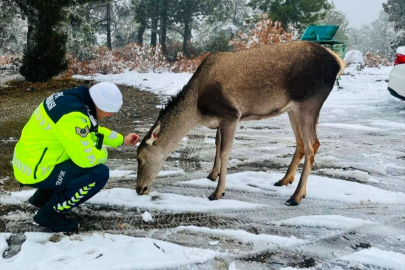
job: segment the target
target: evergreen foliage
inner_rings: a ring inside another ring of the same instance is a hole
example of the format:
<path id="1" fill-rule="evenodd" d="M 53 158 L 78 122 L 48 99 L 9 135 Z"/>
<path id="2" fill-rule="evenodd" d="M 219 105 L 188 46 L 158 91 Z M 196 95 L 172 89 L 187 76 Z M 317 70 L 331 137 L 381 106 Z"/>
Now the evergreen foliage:
<path id="1" fill-rule="evenodd" d="M 399 46 L 405 46 L 405 5 L 404 0 L 387 0 L 387 2 L 383 4 L 384 11 L 388 14 L 389 21 L 394 23 L 394 29 L 398 34 L 398 35 L 397 39 L 392 42 L 392 47 L 395 48 Z"/>
<path id="2" fill-rule="evenodd" d="M 190 58 L 192 50 L 191 40 L 192 36 L 192 29 L 196 27 L 194 23 L 194 18 L 201 16 L 208 16 L 212 14 L 221 1 L 219 0 L 179 0 L 175 1 L 165 0 L 132 0 L 136 21 L 140 24 L 137 37 L 137 43 L 140 44 L 144 43 L 143 38 L 146 29 L 150 29 L 151 33 L 150 42 L 151 45 L 156 46 L 157 40 L 156 34 L 159 34 L 163 53 L 167 55 L 167 48 L 166 44 L 167 38 L 167 29 L 171 28 L 181 33 L 183 40 L 182 50 L 183 54 Z"/>
<path id="3" fill-rule="evenodd" d="M 223 52 L 232 50 L 232 46 L 229 43 L 231 39 L 229 34 L 225 31 L 223 30 L 218 31 L 220 32 L 215 32 L 207 37 L 208 38 L 201 42 L 201 49 L 200 47 L 201 52 L 205 53 L 206 52 Z"/>
<path id="4" fill-rule="evenodd" d="M 122 0 L 122 3 L 118 2 L 113 2 L 113 17 L 114 27 L 112 33 L 112 47 L 125 47 L 127 44 L 136 42 L 136 34 L 138 29 L 138 25 L 135 19 L 134 14 L 134 10 L 132 9 L 131 2 L 129 1 Z"/>
<path id="5" fill-rule="evenodd" d="M 48 80 L 67 68 L 68 63 L 66 59 L 66 46 L 67 34 L 62 31 L 61 23 L 66 17 L 66 7 L 73 5 L 77 5 L 87 2 L 84 0 L 27 0 L 27 1 L 13 0 L 17 4 L 22 12 L 28 16 L 28 22 L 27 45 L 23 58 L 23 64 L 19 71 L 25 77 L 27 81 L 36 82 L 43 82 Z"/>
<path id="6" fill-rule="evenodd" d="M 44 82 L 59 74 L 61 72 L 67 69 L 68 65 L 66 58 L 66 41 L 67 37 L 66 34 L 56 32 L 48 29 L 37 33 L 34 46 L 26 51 L 23 58 L 23 64 L 20 69 L 20 73 L 24 76 L 27 81 L 34 82 Z"/>
<path id="7" fill-rule="evenodd" d="M 226 51 L 231 50 L 232 46 L 229 45 L 229 41 L 239 32 L 247 32 L 253 25 L 246 24 L 246 19 L 251 17 L 255 12 L 247 5 L 245 0 L 222 0 L 221 2 L 213 11 L 209 16 L 205 16 L 199 25 L 198 30 L 193 37 L 193 42 L 201 52 Z"/>
<path id="8" fill-rule="evenodd" d="M 332 6 L 328 0 L 252 0 L 248 4 L 256 9 L 259 9 L 267 13 L 270 19 L 281 22 L 284 29 L 288 31 L 292 30 L 294 28 L 301 32 L 310 24 L 317 24 L 321 20 L 325 18 L 326 12 L 332 8 Z"/>
<path id="9" fill-rule="evenodd" d="M 22 55 L 24 48 L 26 44 L 27 25 L 26 20 L 26 14 L 20 10 L 19 5 L 15 2 L 11 0 L 2 0 L 0 3 L 0 54 L 5 54 Z"/>
<path id="10" fill-rule="evenodd" d="M 68 53 L 73 54 L 79 59 L 83 61 L 89 58 L 91 54 L 90 51 L 93 46 L 97 45 L 96 32 L 96 28 L 91 22 L 89 15 L 89 11 L 92 7 L 88 4 L 78 6 L 72 6 L 67 8 L 67 14 L 66 18 L 63 22 L 63 29 L 67 34 L 66 49 Z"/>
<path id="11" fill-rule="evenodd" d="M 340 26 L 334 37 L 334 40 L 347 44 L 348 40 L 349 23 L 344 13 L 341 11 L 335 9 L 335 6 L 333 6 L 333 9 L 327 11 L 325 18 L 320 22 L 321 24 L 326 25 L 336 25 Z"/>
<path id="12" fill-rule="evenodd" d="M 183 53 L 188 59 L 191 55 L 191 41 L 194 17 L 203 16 L 207 16 L 213 13 L 215 9 L 219 4 L 221 0 L 178 0 L 175 11 L 174 17 L 176 22 L 180 23 L 183 29 Z"/>
<path id="13" fill-rule="evenodd" d="M 63 18 L 62 8 L 66 6 L 68 1 L 37 0 L 35 1 L 27 1 L 28 5 L 35 10 L 36 16 L 29 18 L 30 26 L 34 28 L 32 42 L 29 39 L 29 44 L 24 54 L 23 60 L 23 64 L 20 70 L 21 75 L 25 76 L 26 80 L 32 82 L 43 82 L 48 80 L 67 68 L 67 62 L 65 58 L 66 50 L 66 43 L 67 35 L 56 29 Z"/>

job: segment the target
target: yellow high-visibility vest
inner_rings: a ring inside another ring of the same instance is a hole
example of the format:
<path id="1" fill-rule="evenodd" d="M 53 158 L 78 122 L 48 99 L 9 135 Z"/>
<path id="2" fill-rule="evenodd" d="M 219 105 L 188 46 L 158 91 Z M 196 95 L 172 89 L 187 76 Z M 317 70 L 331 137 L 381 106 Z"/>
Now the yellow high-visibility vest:
<path id="1" fill-rule="evenodd" d="M 70 159 L 77 165 L 84 168 L 93 167 L 99 164 L 104 164 L 108 156 L 107 150 L 104 145 L 107 145 L 115 148 L 123 144 L 124 139 L 122 135 L 116 132 L 100 126 L 91 114 L 87 113 L 86 107 L 82 100 L 76 97 L 86 92 L 84 100 L 88 100 L 88 88 L 84 87 L 73 89 L 53 94 L 38 106 L 27 123 L 24 127 L 20 138 L 15 147 L 12 163 L 16 179 L 22 184 L 32 184 L 40 182 L 47 178 L 51 173 L 56 165 L 66 160 Z M 103 146 L 97 149 L 95 144 L 98 138 L 96 136 L 97 133 L 104 135 Z"/>

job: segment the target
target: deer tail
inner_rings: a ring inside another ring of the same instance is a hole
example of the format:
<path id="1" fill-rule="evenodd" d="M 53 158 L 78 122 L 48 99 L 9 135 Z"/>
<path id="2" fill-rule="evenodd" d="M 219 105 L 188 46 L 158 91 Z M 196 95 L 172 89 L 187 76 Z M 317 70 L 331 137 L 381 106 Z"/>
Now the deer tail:
<path id="1" fill-rule="evenodd" d="M 328 48 L 326 48 L 335 58 L 340 68 L 340 69 L 336 77 L 337 78 L 341 75 L 346 67 L 346 62 L 336 53 L 330 49 Z"/>

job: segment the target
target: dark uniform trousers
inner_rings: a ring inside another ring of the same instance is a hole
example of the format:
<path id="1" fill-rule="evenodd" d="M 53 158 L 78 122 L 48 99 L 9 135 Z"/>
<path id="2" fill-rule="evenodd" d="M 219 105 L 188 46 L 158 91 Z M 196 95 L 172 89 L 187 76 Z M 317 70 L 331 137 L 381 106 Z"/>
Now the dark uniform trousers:
<path id="1" fill-rule="evenodd" d="M 59 212 L 64 212 L 83 203 L 92 197 L 104 187 L 109 178 L 109 170 L 107 166 L 103 164 L 100 164 L 90 168 L 83 168 L 78 166 L 71 160 L 67 160 L 55 166 L 50 176 L 43 181 L 35 184 L 29 184 L 28 186 L 40 189 L 49 189 L 53 190 L 50 201 L 55 210 Z"/>

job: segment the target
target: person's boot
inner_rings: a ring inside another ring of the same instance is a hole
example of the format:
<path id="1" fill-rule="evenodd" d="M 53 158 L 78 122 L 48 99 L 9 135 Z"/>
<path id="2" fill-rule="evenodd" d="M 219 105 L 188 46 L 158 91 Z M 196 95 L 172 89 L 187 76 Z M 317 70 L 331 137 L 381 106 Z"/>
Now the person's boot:
<path id="1" fill-rule="evenodd" d="M 69 232 L 78 230 L 79 225 L 77 221 L 67 218 L 64 214 L 56 212 L 50 202 L 47 202 L 44 206 L 40 208 L 34 216 L 34 221 L 40 225 L 49 229 L 53 232 Z"/>
<path id="2" fill-rule="evenodd" d="M 29 198 L 28 202 L 32 205 L 38 208 L 40 208 L 46 204 L 50 199 L 53 193 L 53 190 L 51 189 L 37 189 L 33 196 Z"/>

